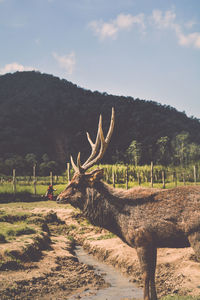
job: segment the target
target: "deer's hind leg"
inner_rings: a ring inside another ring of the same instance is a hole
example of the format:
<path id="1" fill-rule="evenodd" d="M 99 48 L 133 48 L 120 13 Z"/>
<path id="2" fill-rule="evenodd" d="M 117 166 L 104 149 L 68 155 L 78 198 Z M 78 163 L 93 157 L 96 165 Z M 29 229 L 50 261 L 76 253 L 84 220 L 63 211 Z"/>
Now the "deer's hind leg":
<path id="1" fill-rule="evenodd" d="M 143 274 L 144 286 L 144 300 L 157 300 L 156 288 L 155 283 L 155 275 L 156 265 L 157 251 L 156 247 L 154 247 L 152 239 L 150 234 L 149 233 L 142 230 L 142 231 L 138 232 L 138 234 L 135 240 L 136 249 L 138 257 L 140 262 L 141 270 Z"/>
<path id="2" fill-rule="evenodd" d="M 200 261 L 200 232 L 195 232 L 191 234 L 188 237 L 189 242 L 194 251 L 196 256 L 199 261 Z"/>

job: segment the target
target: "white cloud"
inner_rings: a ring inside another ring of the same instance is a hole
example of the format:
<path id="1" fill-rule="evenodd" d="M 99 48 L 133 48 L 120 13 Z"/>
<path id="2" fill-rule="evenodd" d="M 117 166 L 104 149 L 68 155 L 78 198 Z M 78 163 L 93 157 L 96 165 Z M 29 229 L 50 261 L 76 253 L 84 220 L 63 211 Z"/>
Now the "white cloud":
<path id="1" fill-rule="evenodd" d="M 118 15 L 115 21 L 115 22 L 119 29 L 127 28 L 127 29 L 131 28 L 133 24 L 137 24 L 141 26 L 142 29 L 145 29 L 144 20 L 144 14 L 141 13 L 141 14 L 135 16 L 129 15 L 131 14 L 126 15 L 122 14 Z"/>
<path id="2" fill-rule="evenodd" d="M 185 46 L 192 46 L 196 48 L 199 48 L 200 50 L 200 33 L 198 32 L 194 32 L 186 35 L 184 34 L 180 31 L 178 31 L 177 34 L 178 40 L 180 45 Z"/>
<path id="3" fill-rule="evenodd" d="M 178 43 L 182 46 L 191 46 L 195 48 L 199 48 L 200 50 L 200 32 L 192 32 L 188 34 L 184 34 L 182 28 L 179 24 L 175 22 L 176 20 L 176 14 L 172 11 L 166 11 L 164 14 L 162 11 L 158 10 L 154 10 L 152 14 L 151 19 L 157 28 L 162 29 L 171 29 L 176 34 L 178 41 Z M 195 24 L 192 20 L 185 24 L 187 24 L 187 28 L 190 28 Z"/>
<path id="4" fill-rule="evenodd" d="M 145 23 L 150 26 L 154 26 L 160 30 L 170 30 L 176 35 L 177 41 L 180 46 L 186 46 L 200 49 L 200 32 L 192 32 L 188 33 L 197 22 L 190 20 L 186 23 L 181 26 L 177 21 L 176 14 L 174 10 L 160 11 L 162 10 L 153 10 L 151 16 L 145 18 L 143 13 L 137 15 L 125 14 L 120 14 L 114 19 L 107 22 L 101 21 L 93 21 L 88 24 L 89 28 L 93 30 L 94 34 L 100 38 L 100 40 L 104 40 L 108 38 L 116 39 L 118 34 L 120 31 L 129 30 L 134 26 L 137 25 L 141 32 L 145 33 L 146 26 Z M 184 29 L 188 31 L 184 34 Z"/>
<path id="5" fill-rule="evenodd" d="M 163 15 L 162 11 L 158 10 L 154 10 L 152 13 L 152 19 L 157 27 L 162 28 L 173 28 L 174 24 L 174 20 L 176 19 L 176 14 L 172 11 L 166 11 Z"/>
<path id="6" fill-rule="evenodd" d="M 0 74 L 11 73 L 11 72 L 22 71 L 29 71 L 36 70 L 35 68 L 21 65 L 22 64 L 18 64 L 17 62 L 13 62 L 15 63 L 7 64 L 2 68 L 0 68 Z"/>
<path id="7" fill-rule="evenodd" d="M 110 21 L 110 22 L 97 21 L 93 21 L 89 23 L 89 27 L 93 30 L 94 34 L 100 38 L 102 40 L 106 38 L 111 38 L 116 39 L 117 35 L 120 30 L 126 30 L 131 29 L 134 24 L 139 25 L 142 30 L 146 29 L 145 28 L 144 19 L 144 14 L 141 14 L 134 16 L 130 14 L 124 15 L 126 14 L 119 14 L 115 19 Z"/>
<path id="8" fill-rule="evenodd" d="M 114 24 L 110 23 L 104 23 L 101 21 L 92 21 L 89 25 L 90 28 L 94 31 L 95 35 L 99 36 L 101 40 L 102 39 L 105 39 L 107 37 L 116 38 L 116 35 L 118 30 Z"/>
<path id="9" fill-rule="evenodd" d="M 65 69 L 70 76 L 73 73 L 75 65 L 76 65 L 76 60 L 75 53 L 72 51 L 70 54 L 62 56 L 59 56 L 56 52 L 52 53 L 53 56 L 59 64 L 61 68 Z"/>

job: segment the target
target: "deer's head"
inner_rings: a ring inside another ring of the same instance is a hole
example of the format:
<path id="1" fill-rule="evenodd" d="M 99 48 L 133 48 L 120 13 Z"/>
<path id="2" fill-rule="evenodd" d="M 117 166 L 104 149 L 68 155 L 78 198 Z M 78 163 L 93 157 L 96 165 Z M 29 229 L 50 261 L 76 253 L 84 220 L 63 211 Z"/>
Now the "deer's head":
<path id="1" fill-rule="evenodd" d="M 106 138 L 104 138 L 102 127 L 102 117 L 100 114 L 98 129 L 95 143 L 93 143 L 90 137 L 89 133 L 87 133 L 87 137 L 92 149 L 91 153 L 89 157 L 85 162 L 85 163 L 81 165 L 80 158 L 80 151 L 77 158 L 77 164 L 75 164 L 71 156 L 71 163 L 74 169 L 75 173 L 71 181 L 67 186 L 65 190 L 57 197 L 57 203 L 69 203 L 76 207 L 81 208 L 81 200 L 84 196 L 88 187 L 92 188 L 99 180 L 103 178 L 103 169 L 96 169 L 90 172 L 86 172 L 89 168 L 98 163 L 102 158 L 106 150 L 108 145 L 111 138 L 114 127 L 114 110 L 112 107 L 112 113 L 110 125 Z"/>

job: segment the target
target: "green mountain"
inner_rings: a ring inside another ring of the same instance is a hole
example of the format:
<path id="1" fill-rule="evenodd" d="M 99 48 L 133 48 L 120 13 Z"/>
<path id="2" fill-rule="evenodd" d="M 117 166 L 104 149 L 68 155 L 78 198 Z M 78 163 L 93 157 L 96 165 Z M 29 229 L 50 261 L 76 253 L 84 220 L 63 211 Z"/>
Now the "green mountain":
<path id="1" fill-rule="evenodd" d="M 40 157 L 45 153 L 53 160 L 62 162 L 63 164 L 68 161 L 71 153 L 75 159 L 77 154 L 80 150 L 82 160 L 86 159 L 90 152 L 90 147 L 86 137 L 86 131 L 90 132 L 92 138 L 95 139 L 99 114 L 102 113 L 103 117 L 103 128 L 106 133 L 110 122 L 111 108 L 114 107 L 116 114 L 116 123 L 111 143 L 104 158 L 104 162 L 113 162 L 116 158 L 123 161 L 125 152 L 133 139 L 142 144 L 142 163 L 149 163 L 154 157 L 157 150 L 157 140 L 161 137 L 168 136 L 170 141 L 179 133 L 186 130 L 189 134 L 190 142 L 200 144 L 200 123 L 198 119 L 188 118 L 185 113 L 179 112 L 175 109 L 169 106 L 162 105 L 153 101 L 147 101 L 128 97 L 109 95 L 106 93 L 94 92 L 79 87 L 66 80 L 54 76 L 33 71 L 29 72 L 17 72 L 13 74 L 0 75 L 0 155 L 4 160 L 13 154 L 18 154 L 24 156 L 28 153 L 33 153 Z"/>

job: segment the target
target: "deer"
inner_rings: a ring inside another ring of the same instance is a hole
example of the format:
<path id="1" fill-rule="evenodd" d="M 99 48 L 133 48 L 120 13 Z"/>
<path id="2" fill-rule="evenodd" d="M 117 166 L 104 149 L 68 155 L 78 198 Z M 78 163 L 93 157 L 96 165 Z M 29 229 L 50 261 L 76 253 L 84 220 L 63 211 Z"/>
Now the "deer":
<path id="1" fill-rule="evenodd" d="M 103 169 L 98 168 L 91 171 L 87 171 L 101 160 L 107 148 L 112 136 L 115 120 L 113 107 L 109 129 L 105 139 L 102 127 L 102 117 L 100 114 L 96 139 L 94 144 L 88 132 L 87 137 L 91 147 L 91 153 L 87 160 L 81 165 L 80 152 L 78 153 L 76 165 L 71 155 L 71 163 L 75 172 L 73 178 L 68 184 L 65 190 L 58 195 L 57 199 L 57 203 L 69 203 L 74 207 L 80 209 L 85 217 L 94 225 L 104 228 L 118 236 L 123 242 L 136 249 L 143 277 L 143 300 L 157 300 L 155 277 L 157 254 L 157 248 L 179 248 L 192 247 L 198 260 L 200 260 L 200 188 L 196 186 L 192 186 L 176 187 L 168 190 L 149 188 L 131 188 L 127 190 L 123 189 L 114 188 L 103 182 Z"/>

